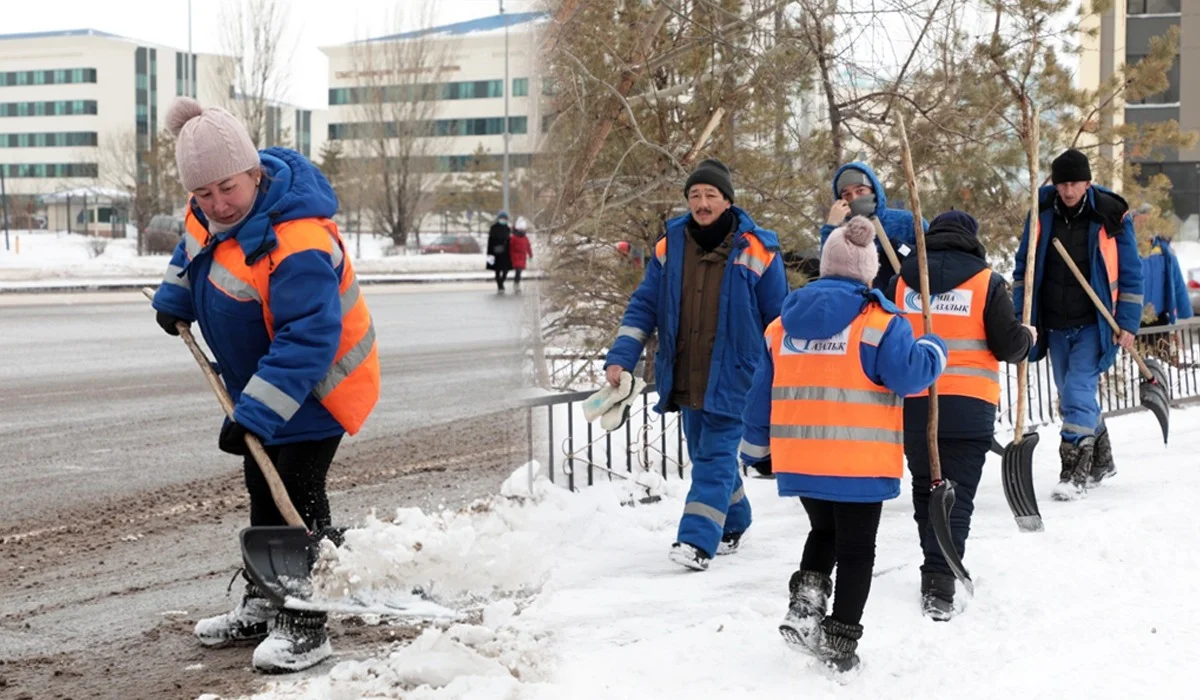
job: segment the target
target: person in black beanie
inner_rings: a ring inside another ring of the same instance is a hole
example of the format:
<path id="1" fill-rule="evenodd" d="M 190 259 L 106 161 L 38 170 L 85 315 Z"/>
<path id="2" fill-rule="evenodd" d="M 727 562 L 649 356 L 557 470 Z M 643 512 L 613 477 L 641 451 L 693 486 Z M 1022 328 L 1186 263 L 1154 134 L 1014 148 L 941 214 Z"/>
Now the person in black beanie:
<path id="1" fill-rule="evenodd" d="M 729 167 L 717 159 L 703 160 L 685 181 L 684 192 L 690 213 L 667 221 L 665 234 L 657 240 L 643 280 L 630 299 L 605 364 L 607 382 L 620 387 L 623 372 L 633 373 L 649 336 L 657 330 L 659 341 L 654 363 L 658 394 L 657 412 L 679 411 L 692 465 L 691 484 L 676 541 L 668 554 L 671 561 L 693 570 L 704 571 L 715 554 L 733 553 L 751 522 L 751 507 L 743 492 L 738 461 L 745 398 L 756 367 L 765 329 L 778 315 L 788 287 L 777 234 L 757 226 L 747 213 L 733 204 L 735 194 Z"/>
<path id="2" fill-rule="evenodd" d="M 989 268 L 986 251 L 978 236 L 978 222 L 966 212 L 951 210 L 934 218 L 926 235 L 932 330 L 949 345 L 948 366 L 936 383 L 939 410 L 938 443 L 942 476 L 955 484 L 956 500 L 948 516 L 955 548 L 960 559 L 964 554 L 973 511 L 973 502 L 993 436 L 1000 395 L 999 362 L 1014 363 L 1027 356 L 1037 336 L 1033 326 L 1023 326 L 1015 316 L 1005 277 Z M 927 391 L 904 399 L 904 451 L 912 478 L 912 501 L 924 560 L 921 569 L 922 614 L 934 620 L 949 620 L 954 614 L 955 579 L 940 549 L 929 522 L 931 477 L 927 432 L 930 400 Z M 887 292 L 918 334 L 923 332 L 918 259 L 912 255 L 902 263 L 900 274 L 892 279 Z"/>
<path id="3" fill-rule="evenodd" d="M 1028 216 L 1014 266 L 1014 312 L 1020 315 L 1025 293 L 1033 294 L 1031 322 L 1037 327 L 1039 337 L 1028 359 L 1035 362 L 1049 353 L 1061 404 L 1060 482 L 1051 493 L 1055 500 L 1078 500 L 1088 489 L 1116 473 L 1109 436 L 1100 413 L 1097 391 L 1100 375 L 1112 365 L 1120 348 L 1132 349 L 1142 316 L 1143 271 L 1128 205 L 1118 194 L 1092 183 L 1092 175 L 1087 155 L 1070 148 L 1052 162 L 1052 185 L 1040 188 L 1038 231 L 1051 235 L 1038 235 L 1033 290 L 1024 289 L 1030 224 Z M 1058 239 L 1122 330 L 1114 334 L 1057 250 L 1051 250 L 1050 239 Z"/>

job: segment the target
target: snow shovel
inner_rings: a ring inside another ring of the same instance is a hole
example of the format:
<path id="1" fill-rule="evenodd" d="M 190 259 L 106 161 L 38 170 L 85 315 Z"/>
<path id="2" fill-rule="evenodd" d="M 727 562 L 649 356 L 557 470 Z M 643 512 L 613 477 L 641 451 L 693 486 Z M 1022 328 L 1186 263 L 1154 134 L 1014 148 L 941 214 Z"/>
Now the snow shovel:
<path id="1" fill-rule="evenodd" d="M 929 410 L 927 434 L 931 484 L 929 520 L 939 547 L 950 569 L 971 596 L 975 595 L 973 583 L 954 545 L 948 517 L 955 502 L 954 483 L 948 480 L 943 480 L 941 474 L 938 438 L 938 398 L 936 382 L 928 388 Z M 905 177 L 912 203 L 919 271 L 919 278 L 924 334 L 933 334 L 925 236 L 921 213 L 915 173 L 903 118 L 898 116 L 897 122 L 901 145 Z"/>
<path id="2" fill-rule="evenodd" d="M 1018 366 L 1016 409 L 1013 441 L 1001 451 L 1001 480 L 1004 493 L 1019 530 L 1023 532 L 1042 532 L 1044 527 L 1038 506 L 1032 477 L 1033 459 L 1039 436 L 1037 431 L 1024 432 L 1026 419 L 1029 363 L 1026 357 Z M 1039 135 L 1039 118 L 1037 112 L 1030 101 L 1031 135 L 1027 144 L 1027 159 L 1030 181 L 1029 238 L 1027 245 L 1022 321 L 1025 326 L 1031 323 L 1033 290 L 1038 247 L 1040 238 L 1040 223 L 1038 211 L 1037 146 Z"/>
<path id="3" fill-rule="evenodd" d="M 244 567 L 249 578 L 275 606 L 301 610 L 363 614 L 400 615 L 411 617 L 438 617 L 457 614 L 450 610 L 426 601 L 415 601 L 414 605 L 365 602 L 353 599 L 341 601 L 313 601 L 310 580 L 311 572 L 319 551 L 319 542 L 323 535 L 340 540 L 340 530 L 319 534 L 311 533 L 294 507 L 283 483 L 269 456 L 256 436 L 247 432 L 244 439 L 249 450 L 263 474 L 275 503 L 288 526 L 253 526 L 243 529 L 240 535 Z M 187 322 L 176 322 L 176 329 L 198 364 L 227 416 L 233 420 L 234 408 L 231 398 L 208 358 L 197 343 Z M 153 300 L 155 290 L 144 287 L 143 294 Z"/>
<path id="4" fill-rule="evenodd" d="M 1167 390 L 1166 373 L 1158 362 L 1152 359 L 1145 359 L 1133 348 L 1129 352 L 1138 366 L 1143 378 L 1139 386 L 1140 404 L 1150 410 L 1158 421 L 1162 432 L 1164 444 L 1167 444 L 1169 429 L 1169 398 Z M 1052 243 L 1066 264 L 1114 331 L 1119 334 L 1121 330 L 1113 317 L 1071 258 L 1060 240 L 1054 239 Z"/>

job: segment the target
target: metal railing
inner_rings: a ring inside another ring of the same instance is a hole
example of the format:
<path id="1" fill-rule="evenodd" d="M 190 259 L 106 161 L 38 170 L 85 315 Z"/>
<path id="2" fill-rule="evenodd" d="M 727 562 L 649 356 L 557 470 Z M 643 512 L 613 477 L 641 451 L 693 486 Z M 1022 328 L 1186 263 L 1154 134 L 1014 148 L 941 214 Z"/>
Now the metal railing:
<path id="1" fill-rule="evenodd" d="M 621 428 L 610 433 L 584 420 L 581 406 L 592 391 L 557 394 L 526 400 L 520 404 L 527 412 L 527 457 L 543 462 L 551 482 L 563 482 L 571 491 L 600 479 L 627 478 L 646 468 L 658 472 L 665 478 L 673 472 L 682 478 L 688 464 L 687 451 L 677 412 L 661 415 L 652 410 L 657 398 L 654 385 L 649 385 L 630 411 L 629 418 Z M 1200 318 L 1171 325 L 1140 329 L 1136 346 L 1143 356 L 1157 360 L 1168 374 L 1168 392 L 1173 405 L 1200 399 Z M 1100 377 L 1099 398 L 1103 417 L 1111 417 L 1141 410 L 1138 388 L 1140 377 L 1135 363 L 1127 353 L 1121 353 L 1113 366 Z M 1029 366 L 1026 426 L 1030 428 L 1056 423 L 1060 416 L 1051 362 L 1046 358 Z M 996 430 L 1011 431 L 1015 420 L 1014 404 L 1017 388 L 1017 365 L 1001 364 L 1001 395 Z"/>

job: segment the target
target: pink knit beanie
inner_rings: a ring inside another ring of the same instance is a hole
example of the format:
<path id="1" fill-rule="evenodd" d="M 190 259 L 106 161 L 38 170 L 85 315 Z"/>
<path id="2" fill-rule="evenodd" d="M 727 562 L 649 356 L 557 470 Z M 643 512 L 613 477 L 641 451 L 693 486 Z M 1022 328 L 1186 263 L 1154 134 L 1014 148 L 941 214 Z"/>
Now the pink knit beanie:
<path id="1" fill-rule="evenodd" d="M 176 97 L 166 116 L 167 129 L 177 138 L 175 150 L 177 166 L 181 183 L 188 192 L 248 170 L 260 164 L 260 158 L 244 125 L 228 111 L 218 107 L 203 108 L 197 101 L 189 97 Z"/>
<path id="2" fill-rule="evenodd" d="M 879 265 L 878 254 L 873 244 L 876 234 L 874 226 L 871 221 L 862 216 L 855 216 L 842 226 L 834 230 L 826 241 L 821 254 L 820 276 L 841 276 L 861 281 L 869 286 L 877 274 Z"/>

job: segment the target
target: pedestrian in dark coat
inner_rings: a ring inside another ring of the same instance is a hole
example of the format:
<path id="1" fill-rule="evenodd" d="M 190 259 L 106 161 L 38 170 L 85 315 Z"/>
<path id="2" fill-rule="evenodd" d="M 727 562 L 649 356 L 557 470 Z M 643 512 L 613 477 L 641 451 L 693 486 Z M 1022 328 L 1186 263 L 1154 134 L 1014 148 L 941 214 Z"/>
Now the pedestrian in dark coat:
<path id="1" fill-rule="evenodd" d="M 486 254 L 488 258 L 487 269 L 494 271 L 499 294 L 505 291 L 504 285 L 509 272 L 512 268 L 509 246 L 511 232 L 507 211 L 499 211 L 496 220 L 490 227 Z"/>
<path id="2" fill-rule="evenodd" d="M 956 500 L 948 517 L 957 555 L 963 557 L 973 511 L 973 501 L 992 440 L 1000 392 L 999 362 L 1018 362 L 1027 356 L 1037 334 L 1031 326 L 1022 326 L 1015 316 L 1007 283 L 1001 275 L 989 269 L 984 247 L 977 237 L 978 222 L 966 212 L 950 211 L 935 217 L 926 235 L 933 332 L 945 340 L 950 350 L 948 367 L 936 383 L 939 409 L 938 442 L 942 477 L 955 483 Z M 935 620 L 949 620 L 954 614 L 955 579 L 939 547 L 929 521 L 931 481 L 927 433 L 929 410 L 928 393 L 906 397 L 904 409 L 904 451 L 912 478 L 912 497 L 920 544 L 924 553 L 921 581 L 924 614 Z M 917 331 L 923 329 L 918 260 L 914 255 L 902 262 L 900 274 L 892 279 L 887 292 Z"/>

